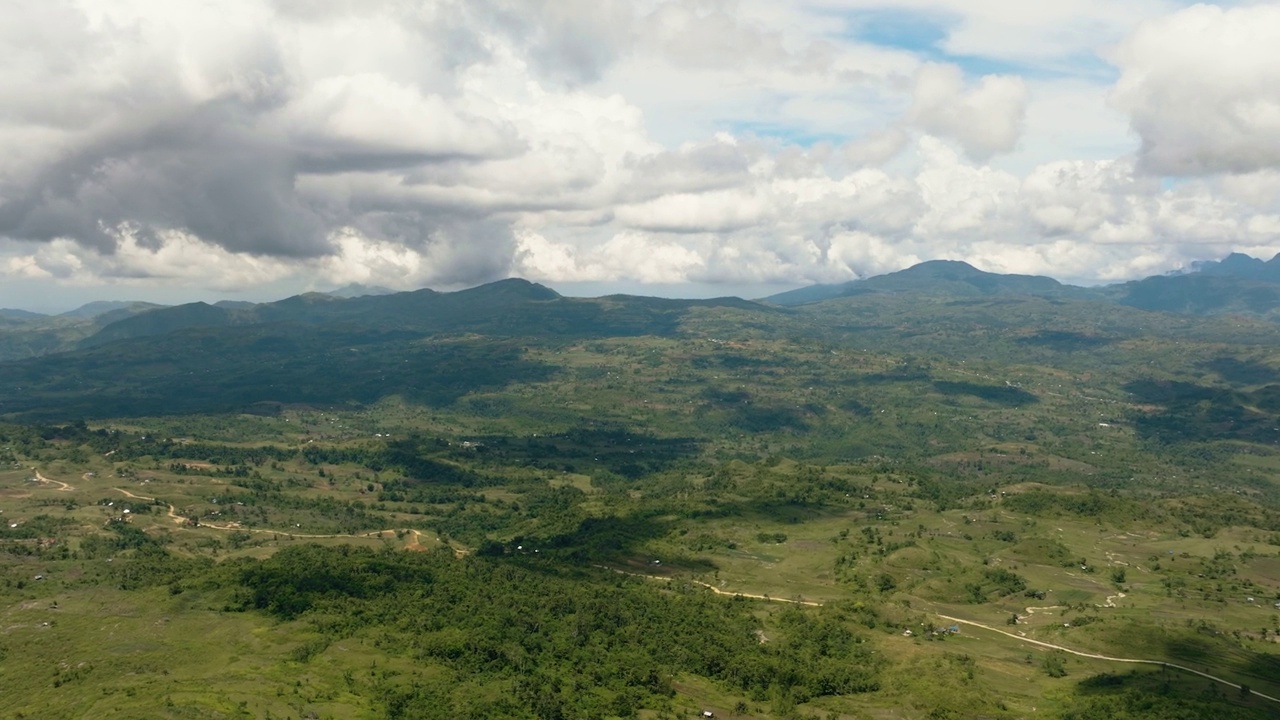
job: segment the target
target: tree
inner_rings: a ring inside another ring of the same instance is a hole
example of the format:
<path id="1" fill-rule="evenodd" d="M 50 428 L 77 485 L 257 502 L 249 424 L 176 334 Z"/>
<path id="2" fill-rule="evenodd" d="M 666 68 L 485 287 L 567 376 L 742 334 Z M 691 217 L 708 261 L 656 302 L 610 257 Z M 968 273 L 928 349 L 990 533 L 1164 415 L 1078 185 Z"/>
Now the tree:
<path id="1" fill-rule="evenodd" d="M 1067 675 L 1063 653 L 1059 651 L 1053 651 L 1046 655 L 1042 663 L 1042 668 L 1047 675 L 1052 678 L 1061 678 Z"/>

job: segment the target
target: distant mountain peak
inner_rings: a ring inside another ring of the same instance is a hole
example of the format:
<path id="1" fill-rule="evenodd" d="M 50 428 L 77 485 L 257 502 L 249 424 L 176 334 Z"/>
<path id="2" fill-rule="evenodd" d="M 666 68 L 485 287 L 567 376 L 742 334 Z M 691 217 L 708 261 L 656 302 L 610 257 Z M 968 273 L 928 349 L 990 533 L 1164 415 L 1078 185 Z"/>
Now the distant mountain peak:
<path id="1" fill-rule="evenodd" d="M 34 320 L 47 317 L 43 314 L 20 309 L 4 308 L 0 310 L 0 318 L 23 321 L 30 320 Z"/>
<path id="2" fill-rule="evenodd" d="M 62 314 L 63 317 L 71 317 L 85 319 L 92 319 L 115 311 L 124 310 L 139 312 L 144 310 L 161 308 L 166 306 L 153 303 L 138 301 L 94 301 Z"/>
<path id="3" fill-rule="evenodd" d="M 930 260 L 898 271 L 837 285 L 817 285 L 772 296 L 764 300 L 779 305 L 794 305 L 811 303 L 833 298 L 872 293 L 910 293 L 935 296 L 945 295 L 964 296 L 1011 295 L 1040 296 L 1059 296 L 1082 293 L 1081 289 L 1063 285 L 1051 277 L 986 272 L 965 261 L 955 260 Z"/>
<path id="4" fill-rule="evenodd" d="M 1234 272 L 1254 272 L 1262 268 L 1267 264 L 1261 260 L 1245 254 L 1233 252 L 1218 262 L 1217 267 L 1223 271 Z"/>
<path id="5" fill-rule="evenodd" d="M 529 300 L 554 300 L 562 297 L 558 292 L 546 286 L 521 278 L 507 278 L 460 291 L 456 294 L 479 295 L 507 295 L 520 297 Z"/>
<path id="6" fill-rule="evenodd" d="M 922 262 L 898 272 L 915 272 L 944 270 L 961 272 L 971 274 L 988 274 L 965 261 L 960 260 L 938 259 Z"/>
<path id="7" fill-rule="evenodd" d="M 348 299 L 367 296 L 378 296 L 394 294 L 398 291 L 386 287 L 366 285 L 354 282 L 324 293 L 324 294 L 339 298 Z"/>
<path id="8" fill-rule="evenodd" d="M 1272 283 L 1280 283 L 1280 255 L 1267 262 L 1243 253 L 1234 252 L 1219 260 L 1203 261 L 1192 263 L 1189 268 L 1181 272 L 1172 273 L 1171 276 L 1182 276 L 1195 275 L 1227 277 L 1256 280 Z"/>
<path id="9" fill-rule="evenodd" d="M 341 302 L 344 298 L 336 297 L 326 293 L 311 291 L 291 296 L 265 305 L 269 307 L 280 307 L 284 308 L 288 307 L 307 306 Z"/>

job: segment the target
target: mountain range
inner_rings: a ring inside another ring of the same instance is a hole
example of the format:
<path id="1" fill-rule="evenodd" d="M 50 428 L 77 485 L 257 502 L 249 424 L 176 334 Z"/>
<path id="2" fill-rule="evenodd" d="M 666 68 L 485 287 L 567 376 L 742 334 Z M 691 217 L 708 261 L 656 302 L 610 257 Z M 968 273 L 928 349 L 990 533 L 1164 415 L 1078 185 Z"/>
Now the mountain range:
<path id="1" fill-rule="evenodd" d="M 990 295 L 1022 295 L 1048 297 L 1070 297 L 1087 298 L 1093 295 L 1089 289 L 1065 285 L 1049 277 L 984 272 L 964 261 L 932 260 L 895 272 L 840 284 L 816 285 L 778 294 L 763 299 L 767 302 L 784 306 L 802 305 L 835 298 L 880 293 L 915 293 L 936 296 L 972 297 Z"/>
<path id="2" fill-rule="evenodd" d="M 56 317 L 9 310 L 0 313 L 0 414 L 71 404 L 86 416 L 99 412 L 92 388 L 112 387 L 117 399 L 100 407 L 117 412 L 162 412 L 187 390 L 201 401 L 188 410 L 237 406 L 263 401 L 363 401 L 388 391 L 449 395 L 451 385 L 474 386 L 500 367 L 507 377 L 539 369 L 522 365 L 515 342 L 565 343 L 594 338 L 649 336 L 680 337 L 689 318 L 699 318 L 705 329 L 719 319 L 728 331 L 804 335 L 850 331 L 851 316 L 866 317 L 870 308 L 945 302 L 1028 301 L 1073 305 L 1085 315 L 1105 306 L 1125 313 L 1126 326 L 1141 327 L 1134 310 L 1199 315 L 1234 313 L 1269 321 L 1280 320 L 1280 262 L 1232 255 L 1219 262 L 1202 263 L 1185 273 L 1095 288 L 1069 286 L 1047 277 L 988 273 L 962 261 L 932 260 L 897 272 L 838 285 L 816 285 L 754 301 L 732 298 L 682 300 L 620 295 L 589 299 L 564 297 L 548 287 L 520 279 L 508 279 L 456 292 L 416 291 L 384 294 L 375 288 L 347 287 L 340 293 L 308 293 L 269 303 L 201 302 L 166 307 L 143 303 L 94 303 Z M 239 386 L 236 397 L 220 394 L 219 387 Z M 248 377 L 262 378 L 262 384 L 244 383 Z M 323 377 L 343 380 L 326 387 Z M 863 321 L 863 333 L 877 333 Z M 165 398 L 159 406 L 146 399 Z"/>
<path id="3" fill-rule="evenodd" d="M 1086 287 L 1067 285 L 1048 277 L 984 272 L 963 261 L 939 260 L 928 261 L 900 271 L 839 284 L 815 285 L 763 298 L 765 302 L 785 306 L 798 306 L 842 297 L 890 293 L 938 296 L 975 297 L 999 295 L 1106 301 L 1146 310 L 1192 314 L 1243 313 L 1271 317 L 1280 313 L 1280 254 L 1266 262 L 1236 252 L 1221 260 L 1196 263 L 1188 272 L 1152 277 L 1108 286 Z"/>

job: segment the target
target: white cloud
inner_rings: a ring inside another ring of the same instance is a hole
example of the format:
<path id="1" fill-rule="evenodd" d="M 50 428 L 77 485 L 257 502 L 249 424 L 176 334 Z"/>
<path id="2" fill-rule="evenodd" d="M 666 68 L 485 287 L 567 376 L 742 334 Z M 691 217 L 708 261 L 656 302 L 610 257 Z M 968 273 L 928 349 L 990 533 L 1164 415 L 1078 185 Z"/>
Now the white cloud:
<path id="1" fill-rule="evenodd" d="M 1009 230 L 1007 225 L 1018 187 L 1017 177 L 985 166 L 967 165 L 949 148 L 935 138 L 927 137 L 919 142 L 919 152 L 924 164 L 915 181 L 927 210 L 915 225 L 917 235 L 955 237 L 979 233 L 986 235 L 1006 235 Z"/>
<path id="2" fill-rule="evenodd" d="M 1219 181 L 1221 192 L 1226 196 L 1241 202 L 1258 211 L 1268 212 L 1280 212 L 1280 169 L 1225 175 Z"/>
<path id="3" fill-rule="evenodd" d="M 281 280 L 294 271 L 291 265 L 283 260 L 235 253 L 185 233 L 170 231 L 144 241 L 138 237 L 137 229 L 126 226 L 107 230 L 117 240 L 114 251 L 109 253 L 65 239 L 17 248 L 20 253 L 9 256 L 4 262 L 13 276 L 49 280 L 79 286 L 99 284 L 150 285 L 176 283 L 193 283 L 210 289 L 233 291 Z"/>
<path id="4" fill-rule="evenodd" d="M 1158 184 L 1146 180 L 1143 187 L 1133 175 L 1133 163 L 1117 161 L 1059 161 L 1038 167 L 1023 180 L 1020 193 L 1030 219 L 1041 234 L 1049 236 L 1073 235 L 1084 236 L 1097 233 L 1105 227 L 1112 228 L 1130 223 L 1133 197 L 1151 196 L 1158 191 Z M 1118 238 L 1119 234 L 1109 231 L 1109 237 L 1094 237 L 1103 241 Z M 1145 237 L 1134 237 L 1133 240 L 1149 239 L 1149 234 Z"/>
<path id="5" fill-rule="evenodd" d="M 1196 175 L 1223 172 L 1246 172 L 1280 167 L 1280 29 L 1280 5 L 1262 4 L 1227 9 L 1203 4 L 1143 24 L 1114 51 L 1114 62 L 1124 71 L 1111 96 L 1114 105 L 1129 114 L 1132 126 L 1142 139 L 1141 162 L 1146 170 L 1165 175 Z"/>
<path id="6" fill-rule="evenodd" d="M 902 247 L 881 237 L 867 233 L 854 231 L 840 233 L 831 238 L 828 259 L 832 272 L 838 277 L 844 273 L 852 277 L 862 277 L 895 271 L 929 258 L 921 258 L 908 252 L 904 253 Z M 856 273 L 849 271 L 856 268 Z"/>
<path id="7" fill-rule="evenodd" d="M 897 156 L 907 144 L 910 136 L 902 127 L 893 126 L 857 139 L 844 145 L 842 150 L 847 160 L 855 166 L 878 166 Z"/>
<path id="8" fill-rule="evenodd" d="M 0 151 L 0 276 L 59 284 L 193 285 L 224 290 L 362 282 L 396 287 L 457 286 L 520 273 L 547 281 L 680 283 L 836 281 L 891 270 L 933 257 L 964 258 L 989 268 L 1097 279 L 1161 270 L 1235 250 L 1280 251 L 1280 107 L 1273 6 L 1178 9 L 1161 1 L 1072 0 L 1054 5 L 983 0 L 819 0 L 798 4 L 746 0 L 468 1 L 239 0 L 202 6 L 153 0 L 17 0 L 0 30 Z M 945 25 L 940 48 L 880 47 L 850 36 L 848 14 L 887 7 Z M 1076 69 L 1079 58 L 1128 37 L 1109 55 L 1122 73 L 1108 108 L 1099 59 Z M 1000 75 L 977 74 L 963 55 L 1000 60 L 1008 70 Z M 1195 175 L 1168 187 L 1152 172 Z M 1126 118 L 1143 144 L 1135 156 Z"/>
<path id="9" fill-rule="evenodd" d="M 671 232 L 724 232 L 757 225 L 771 220 L 775 203 L 753 192 L 736 189 L 712 191 L 694 194 L 690 193 L 671 194 L 637 205 L 626 205 L 618 208 L 616 218 L 621 223 L 637 229 Z"/>
<path id="10" fill-rule="evenodd" d="M 587 248 L 576 248 L 551 241 L 537 233 L 523 232 L 518 239 L 516 254 L 516 267 L 522 276 L 538 280 L 561 282 L 595 281 L 625 279 L 654 284 L 687 282 L 705 267 L 706 259 L 693 249 L 670 240 L 661 240 L 643 232 L 625 231 L 616 234 L 602 244 Z"/>
<path id="11" fill-rule="evenodd" d="M 911 121 L 932 134 L 956 139 L 971 158 L 985 160 L 996 154 L 1011 151 L 1020 137 L 1028 99 L 1027 86 L 1019 77 L 987 75 L 981 78 L 974 88 L 967 87 L 963 72 L 955 65 L 931 64 L 922 67 L 916 75 L 913 103 L 909 115 Z"/>
<path id="12" fill-rule="evenodd" d="M 343 228 L 335 239 L 336 253 L 319 261 L 319 271 L 322 278 L 330 283 L 337 285 L 356 283 L 406 289 L 418 286 L 425 281 L 424 272 L 425 259 L 420 253 L 397 243 L 370 240 L 352 228 Z"/>
<path id="13" fill-rule="evenodd" d="M 357 155 L 372 163 L 379 161 L 405 163 L 405 156 L 414 158 L 483 157 L 514 153 L 518 149 L 514 129 L 484 117 L 469 114 L 436 93 L 424 94 L 420 88 L 397 83 L 381 75 L 362 74 L 327 78 L 315 83 L 287 105 L 272 119 L 280 124 L 280 132 L 290 134 L 302 154 L 314 146 L 317 156 L 306 159 L 318 167 L 349 162 L 347 155 Z"/>

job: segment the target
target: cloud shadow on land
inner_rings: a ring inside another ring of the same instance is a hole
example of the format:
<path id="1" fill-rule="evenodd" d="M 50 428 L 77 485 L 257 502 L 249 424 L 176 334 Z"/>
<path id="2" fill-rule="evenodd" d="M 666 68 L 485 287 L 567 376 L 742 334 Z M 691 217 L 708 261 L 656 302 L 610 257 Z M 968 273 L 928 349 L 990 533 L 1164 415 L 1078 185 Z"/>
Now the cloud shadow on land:
<path id="1" fill-rule="evenodd" d="M 1065 352 L 1089 350 L 1099 348 L 1112 343 L 1114 339 L 1090 334 L 1067 331 L 1049 330 L 1044 330 L 1018 340 L 1019 344 L 1042 347 L 1056 351 Z"/>
<path id="2" fill-rule="evenodd" d="M 945 395 L 952 396 L 966 395 L 1007 407 L 1022 407 L 1038 403 L 1039 399 L 1035 395 L 1020 388 L 1009 386 L 986 385 L 977 383 L 949 381 L 933 381 L 934 389 Z"/>
<path id="3" fill-rule="evenodd" d="M 1256 361 L 1243 360 L 1230 356 L 1221 356 L 1213 360 L 1202 363 L 1201 367 L 1215 372 L 1228 382 L 1236 384 L 1249 385 L 1280 382 L 1280 370 Z"/>
<path id="4" fill-rule="evenodd" d="M 1280 409 L 1280 385 L 1273 384 L 1251 392 L 1179 381 L 1144 379 L 1128 383 L 1124 387 L 1139 403 L 1161 406 L 1159 410 L 1132 413 L 1132 420 L 1140 438 L 1165 443 L 1238 440 L 1271 444 L 1280 440 L 1273 413 Z"/>
<path id="5" fill-rule="evenodd" d="M 0 414 L 33 420 L 149 416 L 229 412 L 274 412 L 280 405 L 301 404 L 325 406 L 373 403 L 387 396 L 400 396 L 410 402 L 434 406 L 448 405 L 470 392 L 547 379 L 559 369 L 552 365 L 529 360 L 515 341 L 472 339 L 420 340 L 411 334 L 388 331 L 307 329 L 275 326 L 228 331 L 203 329 L 179 332 L 140 342 L 114 343 L 90 350 L 6 364 L 0 374 Z"/>
<path id="6" fill-rule="evenodd" d="M 685 460 L 697 456 L 701 448 L 694 439 L 685 437 L 664 438 L 619 427 L 600 426 L 596 427 L 578 427 L 563 432 L 536 436 L 518 435 L 493 435 L 476 437 L 474 446 L 464 449 L 450 448 L 450 455 L 456 459 L 471 457 L 504 463 L 593 475 L 594 484 L 623 485 L 646 476 L 667 470 Z"/>

